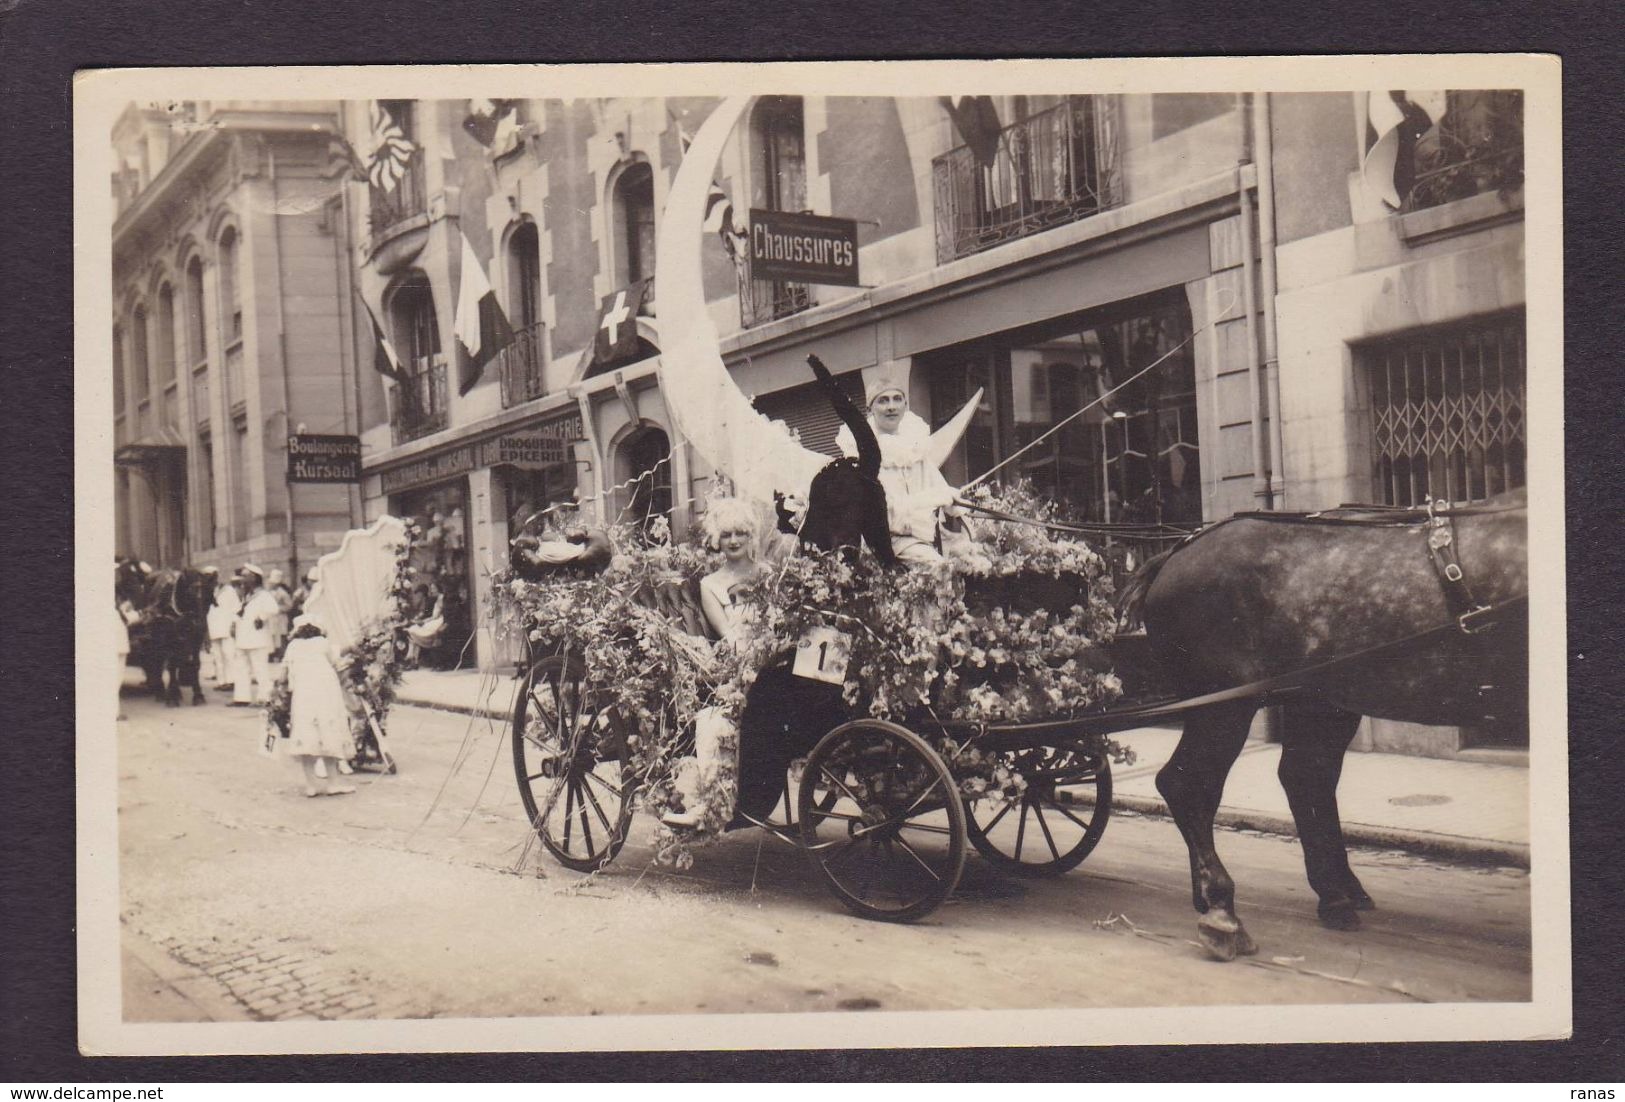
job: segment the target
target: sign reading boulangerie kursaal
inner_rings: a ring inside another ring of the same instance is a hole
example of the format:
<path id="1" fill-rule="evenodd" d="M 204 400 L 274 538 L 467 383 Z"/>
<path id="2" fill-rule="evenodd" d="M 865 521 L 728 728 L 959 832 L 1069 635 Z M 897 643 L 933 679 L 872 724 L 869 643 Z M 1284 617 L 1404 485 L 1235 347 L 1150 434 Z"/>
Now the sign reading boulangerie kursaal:
<path id="1" fill-rule="evenodd" d="M 750 264 L 752 277 L 758 279 L 784 279 L 798 282 L 859 287 L 857 225 L 853 220 L 751 208 L 750 213 Z"/>
<path id="2" fill-rule="evenodd" d="M 361 481 L 361 444 L 359 436 L 302 434 L 291 435 L 288 439 L 288 481 L 307 483 L 353 483 Z"/>

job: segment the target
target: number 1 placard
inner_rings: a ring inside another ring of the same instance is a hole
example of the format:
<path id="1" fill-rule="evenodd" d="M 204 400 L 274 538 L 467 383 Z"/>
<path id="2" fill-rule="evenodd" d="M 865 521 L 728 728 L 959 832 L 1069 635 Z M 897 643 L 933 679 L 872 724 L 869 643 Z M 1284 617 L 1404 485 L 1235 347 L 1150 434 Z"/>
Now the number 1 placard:
<path id="1" fill-rule="evenodd" d="M 850 651 L 850 638 L 846 634 L 826 625 L 808 629 L 798 642 L 792 672 L 796 676 L 838 685 L 844 682 Z"/>

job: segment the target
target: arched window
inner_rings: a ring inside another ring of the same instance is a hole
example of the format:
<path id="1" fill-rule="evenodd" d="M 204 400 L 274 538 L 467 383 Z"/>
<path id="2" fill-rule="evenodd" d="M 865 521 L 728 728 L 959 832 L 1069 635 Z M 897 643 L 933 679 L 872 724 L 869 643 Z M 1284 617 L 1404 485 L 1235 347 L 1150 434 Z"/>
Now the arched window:
<path id="1" fill-rule="evenodd" d="M 757 106 L 751 116 L 751 205 L 771 210 L 798 212 L 808 209 L 807 194 L 803 102 L 800 97 L 767 96 Z M 741 285 L 741 321 L 746 327 L 793 314 L 814 304 L 807 284 L 753 279 Z"/>
<path id="2" fill-rule="evenodd" d="M 628 166 L 617 179 L 614 186 L 614 209 L 616 250 L 615 267 L 616 287 L 623 287 L 635 282 L 653 277 L 655 261 L 655 230 L 653 176 L 651 167 L 646 163 L 640 162 Z"/>
<path id="3" fill-rule="evenodd" d="M 397 439 L 404 442 L 437 430 L 445 426 L 448 404 L 445 365 L 440 353 L 438 326 L 431 286 L 424 273 L 415 271 L 406 276 L 388 297 L 387 306 L 395 348 L 402 359 L 407 378 L 392 389 L 392 419 Z"/>
<path id="4" fill-rule="evenodd" d="M 509 239 L 508 252 L 510 278 L 509 283 L 509 308 L 510 318 L 515 328 L 526 328 L 541 323 L 541 281 L 539 235 L 535 223 L 525 222 L 515 229 Z"/>
<path id="5" fill-rule="evenodd" d="M 752 198 L 767 210 L 800 211 L 807 207 L 804 120 L 802 97 L 769 96 L 764 98 L 752 114 L 753 146 Z"/>
<path id="6" fill-rule="evenodd" d="M 172 286 L 166 282 L 160 289 L 158 296 L 156 337 L 156 352 L 157 384 L 160 392 L 174 382 L 176 373 L 176 352 L 174 294 Z"/>
<path id="7" fill-rule="evenodd" d="M 221 236 L 219 247 L 220 281 L 222 320 L 225 342 L 229 345 L 241 339 L 243 334 L 242 302 L 238 266 L 238 237 L 235 229 L 229 226 Z"/>
<path id="8" fill-rule="evenodd" d="M 186 270 L 186 301 L 188 341 L 186 350 L 190 364 L 194 367 L 205 363 L 207 352 L 205 317 L 203 271 L 201 258 L 193 256 Z"/>
<path id="9" fill-rule="evenodd" d="M 132 317 L 132 355 L 136 398 L 138 403 L 146 403 L 150 397 L 149 353 L 148 315 L 144 306 L 138 306 Z"/>
<path id="10" fill-rule="evenodd" d="M 539 235 L 535 223 L 525 222 L 515 228 L 507 243 L 507 283 L 509 316 L 515 330 L 515 339 L 501 358 L 503 405 L 510 406 L 542 396 L 545 391 L 546 335 L 542 321 Z"/>
<path id="11" fill-rule="evenodd" d="M 115 326 L 113 333 L 113 396 L 116 416 L 121 416 L 125 413 L 126 399 L 124 343 L 124 334 L 121 327 Z"/>

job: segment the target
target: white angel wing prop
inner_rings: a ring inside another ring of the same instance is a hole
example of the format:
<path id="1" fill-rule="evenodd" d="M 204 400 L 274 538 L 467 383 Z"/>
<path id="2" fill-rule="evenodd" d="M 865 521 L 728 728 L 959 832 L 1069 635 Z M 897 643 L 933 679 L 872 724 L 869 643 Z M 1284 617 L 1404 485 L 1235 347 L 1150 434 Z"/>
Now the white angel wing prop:
<path id="1" fill-rule="evenodd" d="M 725 100 L 707 118 L 685 154 L 666 201 L 657 244 L 656 298 L 661 316 L 660 389 L 676 428 L 713 468 L 730 478 L 738 495 L 769 504 L 775 491 L 805 496 L 814 477 L 832 458 L 799 445 L 781 424 L 775 424 L 755 410 L 730 375 L 719 354 L 717 333 L 708 313 L 702 291 L 702 228 L 712 176 L 728 137 L 750 101 L 748 96 Z M 963 433 L 979 401 L 979 393 L 949 423 L 932 436 L 927 453 L 939 468 Z"/>
<path id="2" fill-rule="evenodd" d="M 408 544 L 405 521 L 387 514 L 365 529 L 347 531 L 339 549 L 322 557 L 317 564 L 318 580 L 304 603 L 304 613 L 322 628 L 332 645 L 339 650 L 354 645 L 371 625 L 396 613 L 391 606 L 391 591 L 398 566 Z"/>

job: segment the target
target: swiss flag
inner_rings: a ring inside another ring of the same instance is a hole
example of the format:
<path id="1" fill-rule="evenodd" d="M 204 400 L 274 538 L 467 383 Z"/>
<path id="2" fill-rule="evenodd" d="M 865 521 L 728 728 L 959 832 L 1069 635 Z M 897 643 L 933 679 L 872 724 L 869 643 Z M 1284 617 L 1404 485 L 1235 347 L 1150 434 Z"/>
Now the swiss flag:
<path id="1" fill-rule="evenodd" d="M 641 280 L 604 296 L 601 306 L 592 362 L 598 365 L 606 364 L 634 356 L 638 349 L 638 338 L 635 320 L 641 309 L 651 281 Z"/>

